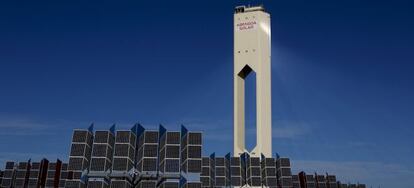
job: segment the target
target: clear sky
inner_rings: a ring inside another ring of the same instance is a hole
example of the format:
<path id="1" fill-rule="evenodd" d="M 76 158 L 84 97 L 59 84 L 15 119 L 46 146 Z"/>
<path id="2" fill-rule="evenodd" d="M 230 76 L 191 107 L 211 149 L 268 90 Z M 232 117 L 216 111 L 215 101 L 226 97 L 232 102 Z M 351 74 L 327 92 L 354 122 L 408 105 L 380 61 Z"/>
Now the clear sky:
<path id="1" fill-rule="evenodd" d="M 87 128 L 92 121 L 97 129 L 107 129 L 114 123 L 125 130 L 138 121 L 148 128 L 154 128 L 161 123 L 171 130 L 177 130 L 182 123 L 192 130 L 204 130 L 204 155 L 215 152 L 219 155 L 232 151 L 233 93 L 233 56 L 233 9 L 235 5 L 263 3 L 272 17 L 272 79 L 273 151 L 292 159 L 293 170 L 337 174 L 340 180 L 366 183 L 375 187 L 413 187 L 414 165 L 412 161 L 414 154 L 414 73 L 414 4 L 409 1 L 363 1 L 359 0 L 337 1 L 304 1 L 271 0 L 265 1 L 112 1 L 0 1 L 0 168 L 6 160 L 21 160 L 47 158 L 53 160 L 58 157 L 67 161 L 72 130 L 76 128 Z"/>

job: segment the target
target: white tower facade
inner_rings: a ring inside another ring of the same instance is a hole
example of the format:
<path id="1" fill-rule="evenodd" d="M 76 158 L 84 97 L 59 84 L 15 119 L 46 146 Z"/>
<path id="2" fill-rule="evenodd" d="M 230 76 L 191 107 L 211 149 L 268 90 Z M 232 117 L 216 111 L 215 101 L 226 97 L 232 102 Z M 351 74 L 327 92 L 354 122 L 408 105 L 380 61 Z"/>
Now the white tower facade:
<path id="1" fill-rule="evenodd" d="M 271 43 L 270 16 L 261 6 L 251 7 L 240 6 L 235 8 L 234 19 L 234 156 L 239 156 L 241 153 L 248 152 L 251 156 L 260 157 L 262 153 L 265 157 L 271 157 L 272 153 L 271 106 Z M 252 151 L 247 151 L 245 147 L 245 79 L 251 71 L 255 71 L 256 75 L 256 120 L 257 126 L 256 141 L 256 145 Z"/>

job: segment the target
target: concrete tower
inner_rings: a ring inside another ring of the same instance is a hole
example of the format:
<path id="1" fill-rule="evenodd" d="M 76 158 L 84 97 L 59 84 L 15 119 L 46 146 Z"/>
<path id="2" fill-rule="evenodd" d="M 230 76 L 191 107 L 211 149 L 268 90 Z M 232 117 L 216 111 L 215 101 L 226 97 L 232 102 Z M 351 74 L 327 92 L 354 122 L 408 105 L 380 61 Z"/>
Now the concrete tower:
<path id="1" fill-rule="evenodd" d="M 251 156 L 260 157 L 262 153 L 266 157 L 271 157 L 272 152 L 271 139 L 271 48 L 270 15 L 266 12 L 262 6 L 250 7 L 240 6 L 235 8 L 234 19 L 234 155 L 237 156 L 244 152 L 248 152 Z M 255 148 L 251 151 L 247 151 L 245 147 L 245 79 L 253 70 L 256 74 L 256 106 L 257 139 Z"/>

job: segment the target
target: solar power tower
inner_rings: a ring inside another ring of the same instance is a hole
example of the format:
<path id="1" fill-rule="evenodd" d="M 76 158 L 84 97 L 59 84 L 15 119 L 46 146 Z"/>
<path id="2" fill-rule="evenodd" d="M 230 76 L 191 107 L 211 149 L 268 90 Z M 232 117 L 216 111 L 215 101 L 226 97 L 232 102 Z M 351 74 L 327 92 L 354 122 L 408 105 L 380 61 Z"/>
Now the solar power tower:
<path id="1" fill-rule="evenodd" d="M 116 131 L 115 144 L 115 148 L 113 160 L 112 171 L 110 175 L 111 179 L 111 187 L 116 188 L 129 188 L 133 187 L 134 169 L 135 163 L 135 154 L 137 138 L 137 133 L 140 126 L 141 125 L 135 124 L 131 130 L 120 130 Z"/>
<path id="2" fill-rule="evenodd" d="M 180 170 L 180 147 L 181 135 L 180 131 L 167 131 L 161 124 L 159 127 L 159 157 L 159 176 L 158 183 L 159 187 L 164 188 L 179 188 Z"/>
<path id="3" fill-rule="evenodd" d="M 112 165 L 113 154 L 113 150 L 115 142 L 115 125 L 112 125 L 109 130 L 103 130 L 95 131 L 91 160 L 90 167 L 88 175 L 88 187 L 93 188 L 103 188 L 110 187 L 110 178 L 109 176 Z"/>
<path id="4" fill-rule="evenodd" d="M 138 149 L 136 160 L 137 167 L 137 172 L 138 174 L 135 180 L 136 185 L 141 188 L 154 188 L 157 186 L 158 178 L 158 150 L 159 134 L 158 130 L 146 130 L 144 129 L 142 134 L 138 138 L 138 145 L 137 149 Z"/>
<path id="5" fill-rule="evenodd" d="M 180 187 L 185 188 L 197 188 L 201 187 L 200 177 L 202 162 L 202 133 L 200 132 L 189 131 L 183 126 L 181 126 L 181 170 Z"/>
<path id="6" fill-rule="evenodd" d="M 92 148 L 93 140 L 93 123 L 88 130 L 79 129 L 75 129 L 73 133 L 68 167 L 69 175 L 68 179 L 65 183 L 65 188 L 81 188 L 86 187 L 87 176 L 86 175 L 88 170 L 91 157 Z"/>
<path id="7" fill-rule="evenodd" d="M 15 166 L 15 162 L 9 161 L 7 161 L 6 164 L 3 176 L 3 179 L 1 183 L 1 187 L 14 187 L 15 173 L 16 168 Z"/>
<path id="8" fill-rule="evenodd" d="M 262 153 L 266 157 L 272 157 L 271 126 L 271 46 L 270 15 L 266 12 L 262 6 L 249 7 L 243 6 L 235 7 L 234 20 L 234 151 L 233 155 L 238 156 L 245 152 L 248 152 L 251 157 L 261 157 Z M 253 70 L 256 74 L 256 139 L 256 145 L 252 151 L 247 151 L 245 145 L 245 80 Z"/>

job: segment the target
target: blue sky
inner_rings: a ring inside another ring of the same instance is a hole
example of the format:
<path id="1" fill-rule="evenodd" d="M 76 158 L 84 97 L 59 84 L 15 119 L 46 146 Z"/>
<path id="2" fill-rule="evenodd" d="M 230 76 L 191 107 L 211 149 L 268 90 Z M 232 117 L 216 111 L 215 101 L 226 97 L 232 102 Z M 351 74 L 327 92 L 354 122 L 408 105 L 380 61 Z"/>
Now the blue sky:
<path id="1" fill-rule="evenodd" d="M 366 183 L 375 187 L 409 187 L 414 183 L 414 166 L 412 162 L 414 137 L 414 86 L 414 52 L 414 4 L 408 1 L 288 1 L 119 1 L 41 1 L 0 1 L 0 168 L 6 160 L 39 159 L 43 157 L 67 159 L 72 128 L 85 128 L 94 121 L 97 129 L 107 129 L 114 123 L 125 130 L 138 121 L 150 129 L 161 123 L 171 130 L 177 130 L 182 123 L 192 130 L 204 130 L 205 155 L 214 152 L 223 155 L 232 150 L 233 93 L 232 84 L 233 7 L 237 5 L 263 3 L 272 17 L 272 71 L 273 151 L 292 159 L 293 170 L 337 174 L 340 180 Z"/>

